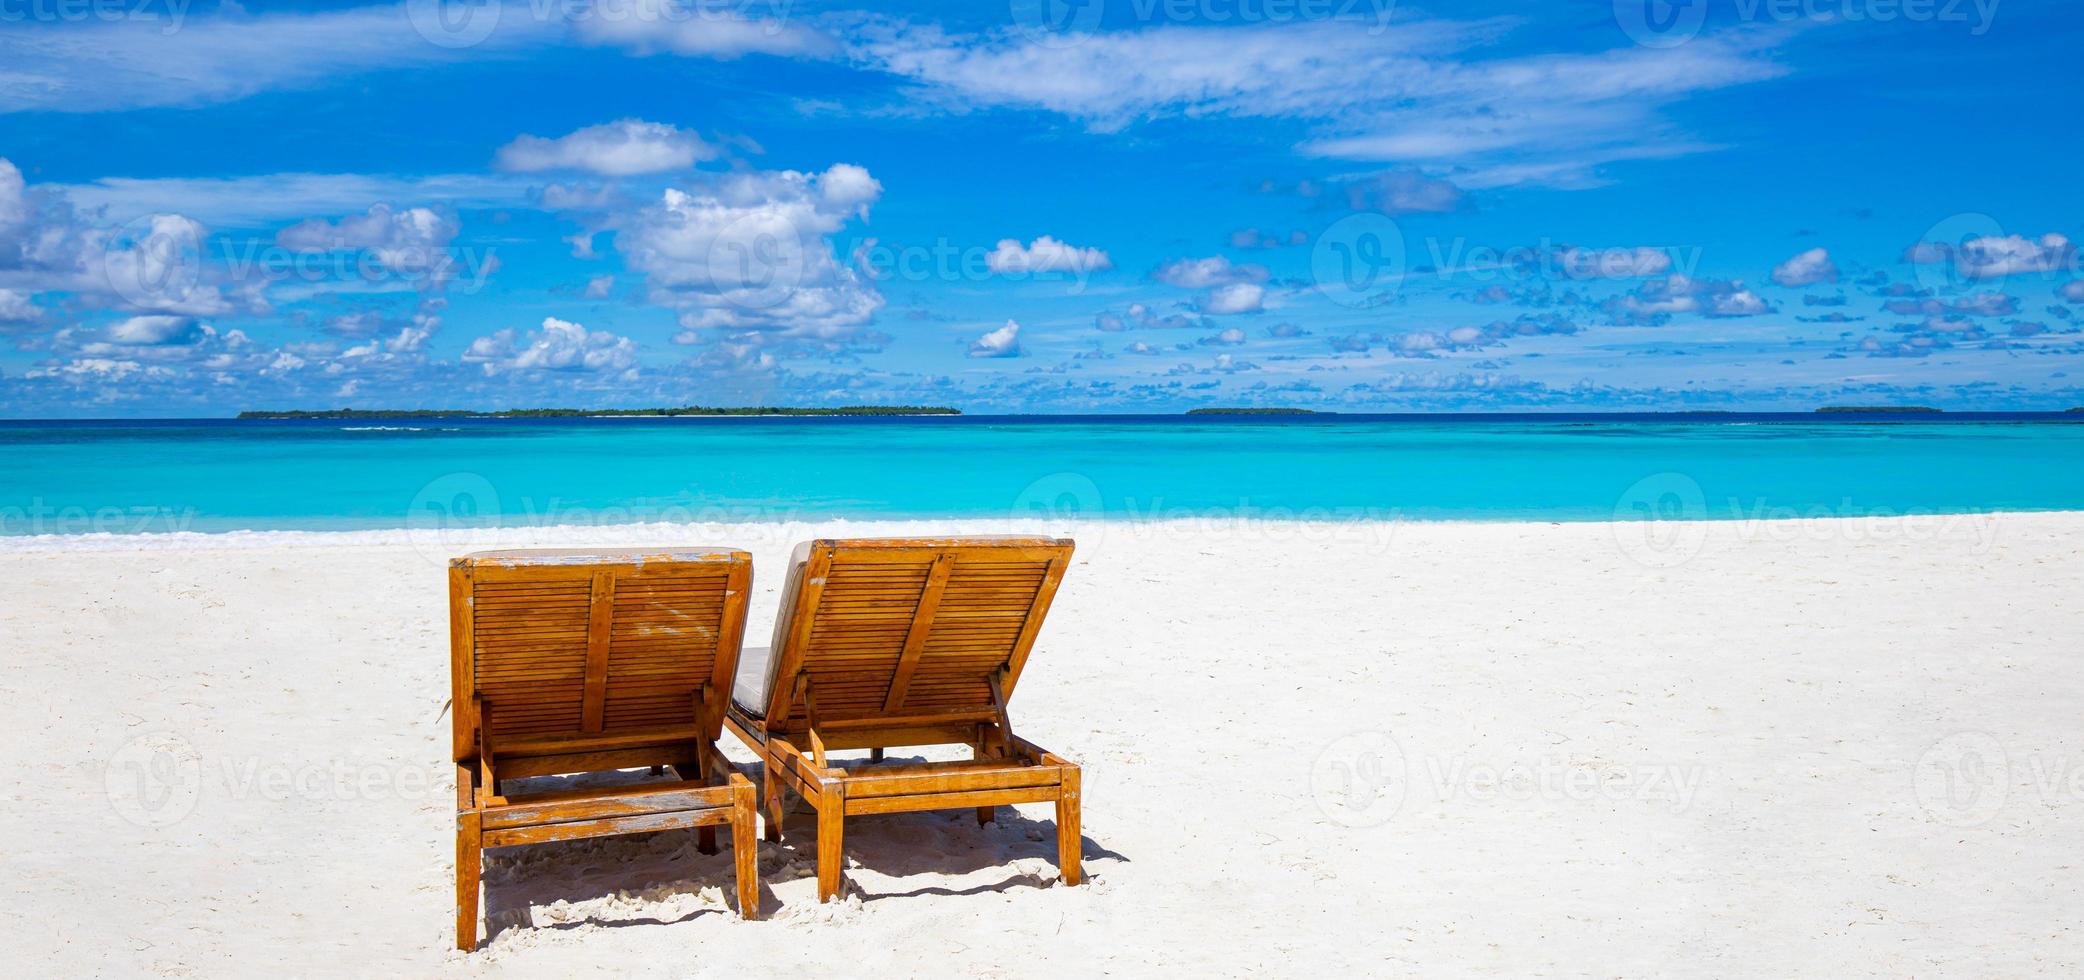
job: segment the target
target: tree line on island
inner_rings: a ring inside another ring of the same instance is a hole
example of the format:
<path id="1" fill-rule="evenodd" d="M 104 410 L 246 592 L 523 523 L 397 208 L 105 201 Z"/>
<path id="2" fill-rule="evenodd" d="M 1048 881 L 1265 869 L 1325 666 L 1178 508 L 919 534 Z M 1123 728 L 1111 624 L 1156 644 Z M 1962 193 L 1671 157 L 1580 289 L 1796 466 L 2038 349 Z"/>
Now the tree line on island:
<path id="1" fill-rule="evenodd" d="M 516 418 L 734 416 L 907 416 L 924 415 L 951 416 L 963 414 L 957 409 L 941 406 L 871 406 L 808 407 L 718 407 L 696 406 L 620 409 L 535 408 L 493 411 L 420 409 L 414 410 L 361 409 L 241 411 L 237 419 L 264 420 L 303 419 L 338 420 L 470 418 Z"/>

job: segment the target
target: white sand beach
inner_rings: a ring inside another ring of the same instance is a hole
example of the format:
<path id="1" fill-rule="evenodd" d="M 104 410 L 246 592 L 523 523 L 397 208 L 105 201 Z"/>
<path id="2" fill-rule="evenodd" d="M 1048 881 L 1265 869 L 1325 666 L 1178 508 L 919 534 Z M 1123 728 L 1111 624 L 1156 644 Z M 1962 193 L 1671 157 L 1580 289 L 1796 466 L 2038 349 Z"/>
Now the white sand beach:
<path id="1" fill-rule="evenodd" d="M 1162 975 L 1387 976 L 2078 976 L 2084 959 L 2084 513 L 1686 524 L 1069 524 L 1024 528 L 969 522 L 558 529 L 422 539 L 403 532 L 1 542 L 1 736 L 16 762 L 0 801 L 0 950 L 36 975 L 570 976 Z M 1086 886 L 1057 885 L 1048 806 L 1023 807 L 980 829 L 968 811 L 859 818 L 848 823 L 849 897 L 815 904 L 813 820 L 799 807 L 784 845 L 760 845 L 766 919 L 742 923 L 729 909 L 730 855 L 700 856 L 690 831 L 495 851 L 486 868 L 487 941 L 474 955 L 451 949 L 453 861 L 444 558 L 468 548 L 536 544 L 738 545 L 757 556 L 751 636 L 765 637 L 789 544 L 813 536 L 1044 529 L 1078 538 L 1081 547 L 1012 706 L 1016 731 L 1084 765 Z"/>

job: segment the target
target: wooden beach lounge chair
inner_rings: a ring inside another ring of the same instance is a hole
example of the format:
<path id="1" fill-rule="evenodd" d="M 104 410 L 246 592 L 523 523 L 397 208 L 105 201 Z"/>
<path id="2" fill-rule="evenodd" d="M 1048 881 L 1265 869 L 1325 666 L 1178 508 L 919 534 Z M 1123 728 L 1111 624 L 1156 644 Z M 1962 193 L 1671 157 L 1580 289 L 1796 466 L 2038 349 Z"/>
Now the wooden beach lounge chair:
<path id="1" fill-rule="evenodd" d="M 746 651 L 725 723 L 763 759 L 767 838 L 780 841 L 783 787 L 800 794 L 817 812 L 818 895 L 828 901 L 840 892 L 842 826 L 848 816 L 973 807 L 983 824 L 1000 804 L 1054 802 L 1060 874 L 1069 885 L 1080 882 L 1080 769 L 1015 735 L 1006 708 L 1072 553 L 1073 541 L 1038 537 L 973 538 L 817 540 L 798 546 L 791 558 L 771 647 Z M 972 761 L 879 765 L 885 746 L 970 745 Z M 829 750 L 871 748 L 870 764 L 841 767 L 827 759 Z"/>
<path id="2" fill-rule="evenodd" d="M 751 555 L 733 550 L 483 552 L 454 560 L 450 569 L 454 759 L 457 767 L 457 947 L 475 949 L 482 848 L 695 827 L 701 852 L 716 853 L 715 826 L 732 828 L 739 913 L 749 919 L 758 914 L 754 789 L 714 748 L 741 645 L 751 578 Z M 508 796 L 505 783 L 525 777 L 650 767 L 650 776 L 662 776 L 669 765 L 678 778 Z"/>

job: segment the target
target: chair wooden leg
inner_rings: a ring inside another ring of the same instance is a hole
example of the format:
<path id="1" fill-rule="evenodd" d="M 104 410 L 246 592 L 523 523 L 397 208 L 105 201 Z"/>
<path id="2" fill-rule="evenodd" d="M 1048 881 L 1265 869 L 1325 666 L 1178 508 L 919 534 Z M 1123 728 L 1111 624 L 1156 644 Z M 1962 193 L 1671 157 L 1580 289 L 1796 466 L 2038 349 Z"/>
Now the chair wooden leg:
<path id="1" fill-rule="evenodd" d="M 712 826 L 703 826 L 698 829 L 698 852 L 705 855 L 713 855 L 718 853 L 719 849 L 717 842 L 716 828 Z"/>
<path id="2" fill-rule="evenodd" d="M 976 816 L 977 822 L 980 827 L 995 821 L 996 806 L 980 806 L 976 808 Z"/>
<path id="3" fill-rule="evenodd" d="M 1081 858 L 1081 775 L 1078 767 L 1070 766 L 1064 769 L 1058 797 L 1055 807 L 1060 874 L 1066 885 L 1078 885 L 1082 879 Z"/>
<path id="4" fill-rule="evenodd" d="M 765 839 L 776 844 L 782 841 L 783 806 L 782 783 L 776 769 L 780 762 L 769 756 L 763 766 L 762 798 L 766 808 Z"/>
<path id="5" fill-rule="evenodd" d="M 884 749 L 881 747 L 875 747 L 870 749 L 870 762 L 880 762 L 884 761 Z"/>
<path id="6" fill-rule="evenodd" d="M 842 841 L 845 804 L 843 785 L 835 781 L 824 784 L 823 798 L 817 802 L 818 832 L 817 843 L 818 865 L 818 897 L 820 902 L 829 901 L 839 895 L 842 869 Z"/>
<path id="7" fill-rule="evenodd" d="M 741 917 L 748 920 L 758 918 L 760 901 L 759 896 L 760 881 L 757 869 L 757 844 L 755 839 L 757 812 L 755 792 L 749 783 L 739 782 L 734 796 L 733 818 L 731 831 L 734 851 L 738 904 Z"/>
<path id="8" fill-rule="evenodd" d="M 474 812 L 458 813 L 456 845 L 456 944 L 458 949 L 468 951 L 476 949 L 481 875 L 480 815 Z"/>

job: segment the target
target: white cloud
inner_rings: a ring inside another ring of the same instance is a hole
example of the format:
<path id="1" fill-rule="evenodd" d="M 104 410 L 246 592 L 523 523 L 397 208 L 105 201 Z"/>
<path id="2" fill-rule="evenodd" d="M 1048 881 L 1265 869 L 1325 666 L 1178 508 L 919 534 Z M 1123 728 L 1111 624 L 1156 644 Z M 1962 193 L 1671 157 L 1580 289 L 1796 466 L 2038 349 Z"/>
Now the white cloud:
<path id="1" fill-rule="evenodd" d="M 575 24 L 577 36 L 584 42 L 621 47 L 640 55 L 659 53 L 726 59 L 753 53 L 795 56 L 817 56 L 837 50 L 833 39 L 807 27 L 780 19 L 751 19 L 717 5 L 676 0 L 624 0 L 616 4 L 596 3 Z"/>
<path id="2" fill-rule="evenodd" d="M 367 253 L 386 269 L 407 273 L 432 273 L 442 278 L 455 272 L 453 257 L 447 252 L 461 228 L 453 215 L 422 207 L 395 210 L 385 203 L 371 206 L 365 214 L 348 216 L 335 221 L 312 218 L 279 231 L 276 242 L 288 249 L 311 251 L 358 251 Z"/>
<path id="3" fill-rule="evenodd" d="M 110 343 L 133 346 L 161 346 L 193 344 L 202 337 L 205 328 L 194 318 L 168 315 L 144 315 L 129 318 L 108 328 L 105 337 Z"/>
<path id="4" fill-rule="evenodd" d="M 1738 280 L 1697 279 L 1681 274 L 1673 274 L 1665 278 L 1646 282 L 1633 292 L 1607 300 L 1601 308 L 1618 322 L 1635 325 L 1654 325 L 1663 323 L 1671 314 L 1690 313 L 1722 317 L 1742 317 L 1773 312 L 1772 307 Z"/>
<path id="5" fill-rule="evenodd" d="M 2074 280 L 2063 284 L 2060 288 L 2060 295 L 2067 301 L 2077 303 L 2084 303 L 2084 280 Z"/>
<path id="6" fill-rule="evenodd" d="M 218 104 L 264 93 L 314 88 L 372 72 L 446 65 L 475 59 L 512 58 L 574 38 L 583 43 L 617 46 L 642 55 L 656 52 L 725 59 L 756 52 L 784 55 L 817 55 L 834 49 L 831 40 L 796 22 L 749 18 L 706 3 L 654 0 L 585 4 L 475 0 L 425 3 L 382 3 L 318 12 L 245 14 L 229 3 L 215 14 L 194 13 L 188 3 L 134 5 L 157 14 L 0 30 L 0 112 L 39 111 L 86 112 Z"/>
<path id="7" fill-rule="evenodd" d="M 1204 294 L 1197 303 L 1197 307 L 1201 312 L 1211 315 L 1227 315 L 1261 311 L 1265 294 L 1265 288 L 1257 283 L 1245 282 L 1234 282 L 1215 287 Z"/>
<path id="8" fill-rule="evenodd" d="M 1252 264 L 1233 264 L 1227 257 L 1219 255 L 1205 258 L 1174 260 L 1163 265 L 1151 275 L 1157 281 L 1182 288 L 1201 289 L 1236 283 L 1263 282 L 1268 278 L 1268 270 L 1263 266 Z"/>
<path id="9" fill-rule="evenodd" d="M 1246 335 L 1244 331 L 1238 328 L 1227 328 L 1213 335 L 1201 338 L 1197 343 L 1203 346 L 1223 346 L 1240 345 L 1246 342 Z"/>
<path id="10" fill-rule="evenodd" d="M 522 177 L 462 174 L 403 177 L 361 174 L 276 173 L 228 178 L 101 178 L 86 183 L 42 185 L 87 211 L 102 211 L 108 222 L 122 222 L 154 213 L 177 212 L 215 228 L 253 228 L 320 214 L 358 213 L 377 203 L 389 201 L 435 201 L 457 209 L 517 207 L 530 203 L 531 182 Z"/>
<path id="11" fill-rule="evenodd" d="M 1730 293 L 1714 295 L 1709 298 L 1707 313 L 1716 316 L 1746 316 L 1763 314 L 1771 311 L 1771 307 L 1753 292 L 1747 289 L 1738 288 Z"/>
<path id="12" fill-rule="evenodd" d="M 147 366 L 134 361 L 97 357 L 77 359 L 53 366 L 33 369 L 25 373 L 25 377 L 33 379 L 55 379 L 76 383 L 102 383 L 128 380 L 139 376 L 162 379 L 174 377 L 176 372 L 168 368 L 155 365 Z"/>
<path id="13" fill-rule="evenodd" d="M 584 295 L 588 298 L 604 298 L 608 296 L 614 284 L 615 279 L 614 275 L 598 275 L 590 278 L 584 290 Z"/>
<path id="14" fill-rule="evenodd" d="M 1063 272 L 1082 275 L 1095 271 L 1113 268 L 1107 252 L 1097 248 L 1072 246 L 1044 234 L 1025 247 L 1016 239 L 1001 239 L 986 259 L 987 268 L 994 273 L 1013 274 Z"/>
<path id="15" fill-rule="evenodd" d="M 669 125 L 628 118 L 584 128 L 554 139 L 523 134 L 499 150 L 495 159 L 499 169 L 511 172 L 534 172 L 558 170 L 578 170 L 609 177 L 623 177 L 689 169 L 697 162 L 716 158 L 721 152 L 694 133 Z"/>
<path id="16" fill-rule="evenodd" d="M 1003 327 L 986 333 L 970 343 L 967 355 L 974 358 L 1004 358 L 1021 356 L 1022 350 L 1018 342 L 1019 324 L 1009 319 Z"/>
<path id="17" fill-rule="evenodd" d="M 1562 157 L 1571 165 L 1559 171 L 1526 171 L 1508 182 L 1582 181 L 1587 159 L 1616 148 L 1664 142 L 1656 109 L 1690 94 L 1779 76 L 1787 70 L 1751 48 L 1771 36 L 1758 32 L 1698 38 L 1686 45 L 1663 49 L 1627 45 L 1596 53 L 1492 56 L 1486 49 L 1514 25 L 1504 18 L 1461 23 L 1401 18 L 1396 26 L 1378 32 L 1337 20 L 1208 27 L 1176 25 L 1082 35 L 1074 45 L 1010 34 L 990 37 L 952 35 L 934 27 L 869 25 L 859 31 L 851 51 L 857 62 L 921 82 L 955 112 L 976 104 L 1040 108 L 1077 118 L 1096 131 L 1114 131 L 1151 118 L 1224 116 L 1293 119 L 1311 124 L 1319 134 L 1299 146 L 1305 154 L 1357 160 L 1474 165 L 1481 158 L 1533 153 Z"/>
<path id="18" fill-rule="evenodd" d="M 1953 259 L 1957 268 L 1973 278 L 1994 278 L 2023 274 L 2055 272 L 2069 267 L 2074 257 L 2074 249 L 2066 236 L 2049 232 L 2032 241 L 2019 235 L 1981 237 L 1964 242 L 1954 253 Z"/>
<path id="19" fill-rule="evenodd" d="M 1958 244 L 1940 241 L 1920 241 L 1904 249 L 1903 260 L 1915 264 L 1950 264 L 1963 276 L 1974 279 L 1999 278 L 2015 275 L 2059 272 L 2073 267 L 2076 257 L 2074 245 L 2060 233 L 2047 233 L 2034 240 L 2020 235 L 1988 235 L 1968 239 Z"/>
<path id="20" fill-rule="evenodd" d="M 499 55 L 517 46 L 556 38 L 553 26 L 512 16 L 478 45 L 467 50 L 442 47 L 417 32 L 403 5 L 384 4 L 315 13 L 271 14 L 262 16 L 190 15 L 177 22 L 146 16 L 73 24 L 39 25 L 0 32 L 0 78 L 0 111 L 96 111 L 221 103 L 268 91 L 311 87 L 367 71 L 448 63 L 469 56 Z"/>
<path id="21" fill-rule="evenodd" d="M 198 222 L 179 214 L 150 214 L 115 228 L 105 227 L 76 209 L 64 196 L 45 186 L 29 187 L 13 163 L 0 157 L 0 288 L 25 293 L 60 291 L 89 296 L 113 309 L 195 315 L 218 315 L 241 309 L 264 310 L 259 281 L 242 284 L 229 297 L 218 284 L 225 270 L 204 264 L 207 229 Z"/>
<path id="22" fill-rule="evenodd" d="M 17 291 L 8 289 L 0 289 L 0 323 L 14 323 L 25 322 L 35 319 L 42 311 L 31 302 L 29 296 Z"/>
<path id="23" fill-rule="evenodd" d="M 1773 283 L 1784 287 L 1793 288 L 1828 282 L 1836 282 L 1839 277 L 1839 271 L 1825 248 L 1819 247 L 1804 251 L 1775 266 L 1771 273 Z"/>
<path id="24" fill-rule="evenodd" d="M 882 185 L 859 166 L 838 163 L 820 175 L 789 171 L 733 174 L 692 190 L 668 189 L 657 202 L 618 220 L 617 246 L 630 270 L 645 276 L 653 301 L 679 310 L 683 333 L 675 340 L 694 343 L 696 330 L 719 330 L 750 343 L 756 335 L 773 335 L 825 346 L 846 344 L 885 302 L 871 284 L 837 259 L 830 237 L 854 218 L 866 216 Z"/>
<path id="25" fill-rule="evenodd" d="M 549 317 L 543 320 L 541 329 L 521 337 L 511 327 L 476 339 L 462 355 L 464 362 L 481 364 L 488 375 L 511 371 L 629 372 L 635 368 L 637 348 L 634 341 L 605 331 L 591 331 L 579 324 Z"/>

